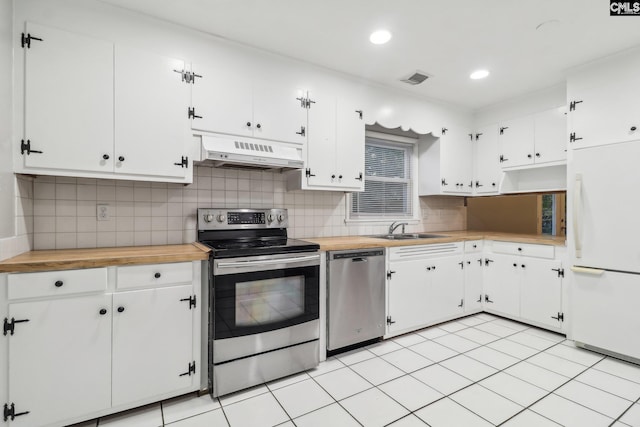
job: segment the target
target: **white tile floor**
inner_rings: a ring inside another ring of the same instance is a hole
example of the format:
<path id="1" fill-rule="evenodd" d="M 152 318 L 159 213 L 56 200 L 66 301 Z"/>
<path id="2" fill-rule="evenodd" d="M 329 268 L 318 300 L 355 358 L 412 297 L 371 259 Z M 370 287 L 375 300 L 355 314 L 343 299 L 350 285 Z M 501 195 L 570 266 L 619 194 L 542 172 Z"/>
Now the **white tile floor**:
<path id="1" fill-rule="evenodd" d="M 432 426 L 472 427 L 500 425 L 514 427 L 576 426 L 580 427 L 613 426 L 619 427 L 640 426 L 640 367 L 579 349 L 560 335 L 483 313 L 426 329 L 331 358 L 313 370 L 213 400 L 208 396 L 190 395 L 87 423 L 81 426 L 172 427 L 247 427 L 290 426 L 307 427 L 392 426 L 397 427 Z"/>

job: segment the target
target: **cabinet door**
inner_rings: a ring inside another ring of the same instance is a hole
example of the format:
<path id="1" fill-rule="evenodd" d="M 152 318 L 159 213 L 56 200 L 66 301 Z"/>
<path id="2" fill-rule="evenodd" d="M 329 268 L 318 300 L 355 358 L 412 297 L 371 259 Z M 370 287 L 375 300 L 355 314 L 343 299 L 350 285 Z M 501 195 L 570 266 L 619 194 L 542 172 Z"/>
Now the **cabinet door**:
<path id="1" fill-rule="evenodd" d="M 472 180 L 472 160 L 473 146 L 469 131 L 459 127 L 452 126 L 440 137 L 441 151 L 440 165 L 442 178 L 446 181 L 447 185 L 442 187 L 444 193 L 471 194 L 472 190 L 471 184 Z"/>
<path id="2" fill-rule="evenodd" d="M 520 294 L 521 268 L 517 257 L 490 254 L 487 258 L 490 261 L 485 265 L 483 278 L 485 299 L 484 306 L 486 310 L 517 317 L 520 313 Z"/>
<path id="3" fill-rule="evenodd" d="M 534 119 L 535 147 L 534 159 L 536 164 L 566 160 L 567 140 L 566 108 L 564 106 L 542 112 L 536 115 Z"/>
<path id="4" fill-rule="evenodd" d="M 302 99 L 306 98 L 306 91 L 287 76 L 279 76 L 271 73 L 266 76 L 262 74 L 260 78 L 253 83 L 253 119 L 255 123 L 253 127 L 253 135 L 258 138 L 302 144 L 306 142 L 307 110 Z"/>
<path id="5" fill-rule="evenodd" d="M 482 311 L 483 289 L 483 268 L 482 266 L 483 260 L 480 252 L 475 256 L 466 256 L 464 263 L 464 309 L 465 313 L 470 313 Z"/>
<path id="6" fill-rule="evenodd" d="M 358 105 L 348 100 L 339 98 L 337 101 L 336 128 L 336 170 L 338 177 L 337 186 L 341 188 L 364 191 L 364 171 L 365 134 L 364 113 Z"/>
<path id="7" fill-rule="evenodd" d="M 311 106 L 308 113 L 308 124 L 307 163 L 306 167 L 310 170 L 311 175 L 307 179 L 307 185 L 311 187 L 316 186 L 331 186 L 337 182 L 336 165 L 336 102 L 334 97 L 330 96 L 324 96 L 311 93 L 308 95 L 314 102 Z"/>
<path id="8" fill-rule="evenodd" d="M 113 392 L 112 397 L 114 406 L 131 403 L 178 390 L 185 390 L 192 386 L 196 374 L 189 374 L 189 365 L 193 360 L 192 342 L 193 328 L 193 314 L 188 301 L 180 301 L 192 295 L 192 285 L 181 286 L 117 293 L 113 295 Z"/>
<path id="9" fill-rule="evenodd" d="M 480 128 L 474 137 L 476 146 L 476 169 L 476 177 L 474 181 L 474 189 L 477 194 L 493 193 L 497 193 L 500 180 L 501 168 L 499 160 L 500 155 L 498 145 L 498 125 L 491 125 Z"/>
<path id="10" fill-rule="evenodd" d="M 393 323 L 388 326 L 388 334 L 417 328 L 426 325 L 432 317 L 427 311 L 427 304 L 430 297 L 429 284 L 431 278 L 427 269 L 428 261 L 420 260 L 390 263 L 390 270 L 394 272 L 387 282 L 388 317 L 390 316 Z"/>
<path id="11" fill-rule="evenodd" d="M 561 262 L 553 260 L 543 260 L 526 257 L 521 257 L 519 261 L 523 270 L 523 275 L 521 291 L 520 315 L 523 319 L 535 322 L 539 324 L 553 328 L 561 328 L 561 323 L 557 318 L 562 309 L 561 299 L 562 293 L 562 281 L 557 272 L 561 267 Z"/>
<path id="12" fill-rule="evenodd" d="M 429 323 L 434 323 L 462 315 L 464 304 L 464 264 L 459 257 L 446 257 L 426 260 L 427 266 L 427 273 L 430 277 L 429 281 L 428 296 L 426 300 L 426 314 L 429 319 Z"/>
<path id="13" fill-rule="evenodd" d="M 222 59 L 214 62 L 204 61 L 193 63 L 192 68 L 193 72 L 202 77 L 197 77 L 192 88 L 192 105 L 198 118 L 192 118 L 191 127 L 195 130 L 246 136 L 252 136 L 253 132 L 252 97 L 252 84 L 247 65 L 240 63 L 234 58 L 233 66 Z"/>
<path id="14" fill-rule="evenodd" d="M 501 123 L 498 130 L 500 149 L 500 154 L 502 157 L 502 167 L 505 168 L 533 164 L 534 160 L 534 123 L 533 116 L 526 116 L 524 117 L 515 119 Z"/>
<path id="15" fill-rule="evenodd" d="M 28 23 L 26 31 L 34 37 L 41 37 L 42 41 L 32 40 L 30 49 L 25 49 L 25 139 L 30 142 L 31 154 L 23 153 L 24 168 L 42 168 L 63 170 L 113 172 L 113 167 L 114 117 L 113 98 L 113 44 L 35 24 Z"/>
<path id="16" fill-rule="evenodd" d="M 128 47 L 116 46 L 115 57 L 115 172 L 139 175 L 182 178 L 186 176 L 189 166 L 185 168 L 181 164 L 182 157 L 188 157 L 186 147 L 190 140 L 190 131 L 188 115 L 192 85 L 182 81 L 181 71 L 186 69 L 184 61 L 166 57 Z"/>
<path id="17" fill-rule="evenodd" d="M 15 404 L 16 412 L 30 411 L 25 415 L 16 417 L 11 426 L 32 426 L 60 424 L 64 420 L 107 409 L 111 406 L 111 295 L 99 295 L 78 298 L 68 298 L 45 301 L 9 304 L 9 317 L 18 320 L 29 319 L 26 323 L 15 323 L 15 334 L 4 338 L 9 338 L 9 401 Z"/>

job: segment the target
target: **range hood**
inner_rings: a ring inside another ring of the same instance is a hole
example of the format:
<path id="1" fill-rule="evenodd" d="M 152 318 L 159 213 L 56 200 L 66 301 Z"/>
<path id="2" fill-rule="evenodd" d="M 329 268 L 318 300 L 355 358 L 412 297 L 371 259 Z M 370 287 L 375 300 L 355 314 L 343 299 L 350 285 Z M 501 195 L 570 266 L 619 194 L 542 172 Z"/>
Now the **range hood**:
<path id="1" fill-rule="evenodd" d="M 210 162 L 217 167 L 264 169 L 279 169 L 283 170 L 300 169 L 305 165 L 302 156 L 302 146 L 280 142 L 262 140 L 251 138 L 228 136 L 203 136 L 201 144 L 201 162 Z"/>

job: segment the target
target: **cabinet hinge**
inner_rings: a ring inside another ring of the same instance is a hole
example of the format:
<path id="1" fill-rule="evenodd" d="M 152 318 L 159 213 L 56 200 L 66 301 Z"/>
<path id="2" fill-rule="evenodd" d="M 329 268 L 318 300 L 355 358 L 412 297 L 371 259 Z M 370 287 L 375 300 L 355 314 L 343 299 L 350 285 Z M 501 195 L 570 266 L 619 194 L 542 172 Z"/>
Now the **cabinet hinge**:
<path id="1" fill-rule="evenodd" d="M 388 270 L 386 276 L 389 281 L 392 277 L 392 274 L 397 273 L 394 271 Z"/>
<path id="2" fill-rule="evenodd" d="M 570 133 L 570 139 L 569 137 L 570 142 L 573 142 L 584 139 L 580 137 L 576 137 L 576 136 L 575 132 L 571 132 L 573 133 Z"/>
<path id="3" fill-rule="evenodd" d="M 392 317 L 391 316 L 387 316 L 386 321 L 387 325 L 395 324 L 396 322 L 392 320 Z"/>
<path id="4" fill-rule="evenodd" d="M 363 179 L 363 173 L 361 172 L 359 172 L 359 176 L 354 179 L 361 181 L 362 183 Z"/>
<path id="5" fill-rule="evenodd" d="M 565 277 L 564 274 L 564 269 L 562 268 L 558 268 L 560 269 L 550 269 L 553 271 L 557 272 L 558 276 L 562 278 Z"/>
<path id="6" fill-rule="evenodd" d="M 583 102 L 582 100 L 578 101 L 571 101 L 569 105 L 569 111 L 574 111 L 576 107 L 576 105 Z"/>
<path id="7" fill-rule="evenodd" d="M 564 313 L 557 312 L 557 316 L 551 316 L 551 318 L 556 320 L 560 322 L 563 322 L 564 320 Z"/>
<path id="8" fill-rule="evenodd" d="M 196 296 L 194 295 L 187 298 L 180 299 L 181 303 L 183 301 L 189 302 L 189 309 L 195 308 L 196 306 Z"/>
<path id="9" fill-rule="evenodd" d="M 12 405 L 4 404 L 4 414 L 3 419 L 5 422 L 9 420 L 14 421 L 15 417 L 25 415 L 30 413 L 30 411 L 27 411 L 16 413 L 15 409 L 15 405 L 16 404 L 12 403 L 10 404 Z"/>
<path id="10" fill-rule="evenodd" d="M 31 149 L 30 139 L 26 141 L 26 144 L 24 140 L 21 140 L 20 148 L 21 150 L 21 154 L 24 155 L 26 151 L 26 155 L 30 155 L 32 153 L 39 153 L 39 154 L 43 153 L 42 151 L 34 150 Z"/>
<path id="11" fill-rule="evenodd" d="M 299 132 L 294 132 L 297 134 L 304 137 L 305 135 L 306 137 L 306 130 L 305 126 L 301 126 Z"/>
<path id="12" fill-rule="evenodd" d="M 188 107 L 188 118 L 191 119 L 199 119 L 203 117 L 201 116 L 196 115 L 195 111 L 195 107 Z"/>
<path id="13" fill-rule="evenodd" d="M 449 184 L 447 183 L 445 178 L 444 177 L 441 181 L 441 185 L 443 186 L 447 186 Z"/>
<path id="14" fill-rule="evenodd" d="M 485 259 L 484 262 L 485 266 L 489 266 L 489 262 L 490 263 L 495 261 L 489 259 Z"/>
<path id="15" fill-rule="evenodd" d="M 316 175 L 311 173 L 310 167 L 309 169 L 308 167 L 305 171 L 305 175 L 307 178 L 311 177 L 315 177 Z"/>
<path id="16" fill-rule="evenodd" d="M 363 117 L 363 110 L 355 110 L 356 114 L 357 112 L 359 116 L 359 120 L 360 118 L 362 121 Z"/>
<path id="17" fill-rule="evenodd" d="M 499 160 L 501 163 L 509 160 L 509 159 L 504 157 L 504 155 L 500 155 Z"/>
<path id="18" fill-rule="evenodd" d="M 196 371 L 196 364 L 194 360 L 193 362 L 189 363 L 188 366 L 188 371 L 181 374 L 178 375 L 180 376 L 191 376 L 192 374 L 195 375 Z"/>
<path id="19" fill-rule="evenodd" d="M 43 39 L 32 36 L 28 33 L 27 34 L 23 33 L 21 35 L 21 47 L 24 48 L 30 48 L 31 42 L 32 40 L 43 41 Z"/>
<path id="20" fill-rule="evenodd" d="M 491 301 L 489 295 L 485 294 L 484 297 L 485 302 L 488 303 L 493 303 L 492 299 Z"/>
<path id="21" fill-rule="evenodd" d="M 305 101 L 305 107 L 306 109 L 310 109 L 311 108 L 311 104 L 316 103 L 316 102 L 309 98 L 306 98 Z"/>
<path id="22" fill-rule="evenodd" d="M 473 141 L 474 137 L 472 133 L 469 133 L 468 136 L 469 136 L 471 141 Z"/>
<path id="23" fill-rule="evenodd" d="M 189 71 L 185 70 L 174 70 L 176 69 L 172 70 L 177 73 L 181 74 L 182 83 L 183 82 L 184 82 L 188 84 L 194 84 L 196 78 L 202 78 L 202 75 L 199 75 L 194 72 Z"/>
<path id="24" fill-rule="evenodd" d="M 17 323 L 29 322 L 29 319 L 26 319 L 16 320 L 12 317 L 10 321 L 8 320 L 10 319 L 6 318 L 4 320 L 3 331 L 3 335 L 7 336 L 7 333 L 10 333 L 10 335 L 14 335 L 15 325 Z"/>
<path id="25" fill-rule="evenodd" d="M 464 262 L 459 262 L 458 264 L 460 265 L 461 269 L 464 269 Z"/>
<path id="26" fill-rule="evenodd" d="M 181 161 L 176 163 L 173 164 L 182 168 L 188 168 L 188 157 L 182 156 L 181 157 Z"/>
<path id="27" fill-rule="evenodd" d="M 460 304 L 457 306 L 461 308 L 464 306 L 464 299 L 461 299 Z"/>
<path id="28" fill-rule="evenodd" d="M 482 134 L 483 136 L 483 133 L 476 133 L 475 135 L 475 139 L 476 141 L 480 139 L 479 138 Z"/>
<path id="29" fill-rule="evenodd" d="M 510 127 L 500 127 L 499 132 L 500 135 L 503 135 L 505 130 L 509 128 Z"/>
<path id="30" fill-rule="evenodd" d="M 448 129 L 443 127 L 441 130 L 442 135 L 445 135 L 448 130 Z"/>

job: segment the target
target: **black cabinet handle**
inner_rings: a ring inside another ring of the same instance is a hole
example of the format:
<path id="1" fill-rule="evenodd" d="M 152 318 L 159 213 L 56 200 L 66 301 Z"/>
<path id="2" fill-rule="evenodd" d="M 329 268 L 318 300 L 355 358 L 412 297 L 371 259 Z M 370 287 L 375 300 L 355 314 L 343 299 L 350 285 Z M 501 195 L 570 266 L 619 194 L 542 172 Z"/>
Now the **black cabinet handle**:
<path id="1" fill-rule="evenodd" d="M 496 183 L 492 183 L 492 186 L 495 187 L 496 185 Z"/>
<path id="2" fill-rule="evenodd" d="M 259 129 L 261 129 L 261 125 L 259 122 L 256 127 Z"/>
<path id="3" fill-rule="evenodd" d="M 154 275 L 155 278 L 157 279 L 161 277 L 161 273 L 160 272 L 156 272 Z"/>
<path id="4" fill-rule="evenodd" d="M 637 128 L 636 126 L 632 126 L 630 129 L 630 131 L 634 132 L 635 130 L 636 132 Z"/>
<path id="5" fill-rule="evenodd" d="M 125 160 L 125 157 L 123 156 L 119 156 L 118 159 L 121 163 L 122 162 Z"/>
<path id="6" fill-rule="evenodd" d="M 344 176 L 340 175 L 337 177 L 341 180 L 343 177 Z"/>
<path id="7" fill-rule="evenodd" d="M 246 125 L 247 127 L 251 127 L 251 122 L 247 122 Z"/>
<path id="8" fill-rule="evenodd" d="M 336 179 L 334 178 L 336 177 L 334 173 L 332 176 L 331 174 L 331 178 L 334 179 Z"/>
<path id="9" fill-rule="evenodd" d="M 517 267 L 517 264 L 515 263 L 513 263 L 513 267 Z"/>
<path id="10" fill-rule="evenodd" d="M 60 287 L 62 287 L 64 283 L 62 282 L 64 281 L 59 280 L 57 281 L 56 281 L 54 285 L 59 288 Z"/>
<path id="11" fill-rule="evenodd" d="M 533 157 L 531 156 L 533 155 L 529 154 L 526 156 L 530 159 Z"/>
<path id="12" fill-rule="evenodd" d="M 103 310 L 102 308 L 99 312 L 100 315 L 105 315 L 107 312 L 107 310 L 103 308 Z"/>
<path id="13" fill-rule="evenodd" d="M 105 154 L 101 157 L 105 160 L 107 160 L 111 157 L 107 154 Z"/>
<path id="14" fill-rule="evenodd" d="M 117 310 L 120 314 L 121 313 L 125 311 L 125 308 L 122 306 L 121 306 L 117 308 Z"/>
<path id="15" fill-rule="evenodd" d="M 522 268 L 526 268 L 526 265 L 524 264 L 521 265 Z"/>
<path id="16" fill-rule="evenodd" d="M 536 157 L 540 158 L 539 157 L 541 156 L 540 153 L 536 153 L 536 155 L 535 153 Z"/>
<path id="17" fill-rule="evenodd" d="M 517 250 L 519 251 L 522 251 L 522 248 L 520 247 L 519 246 Z"/>

